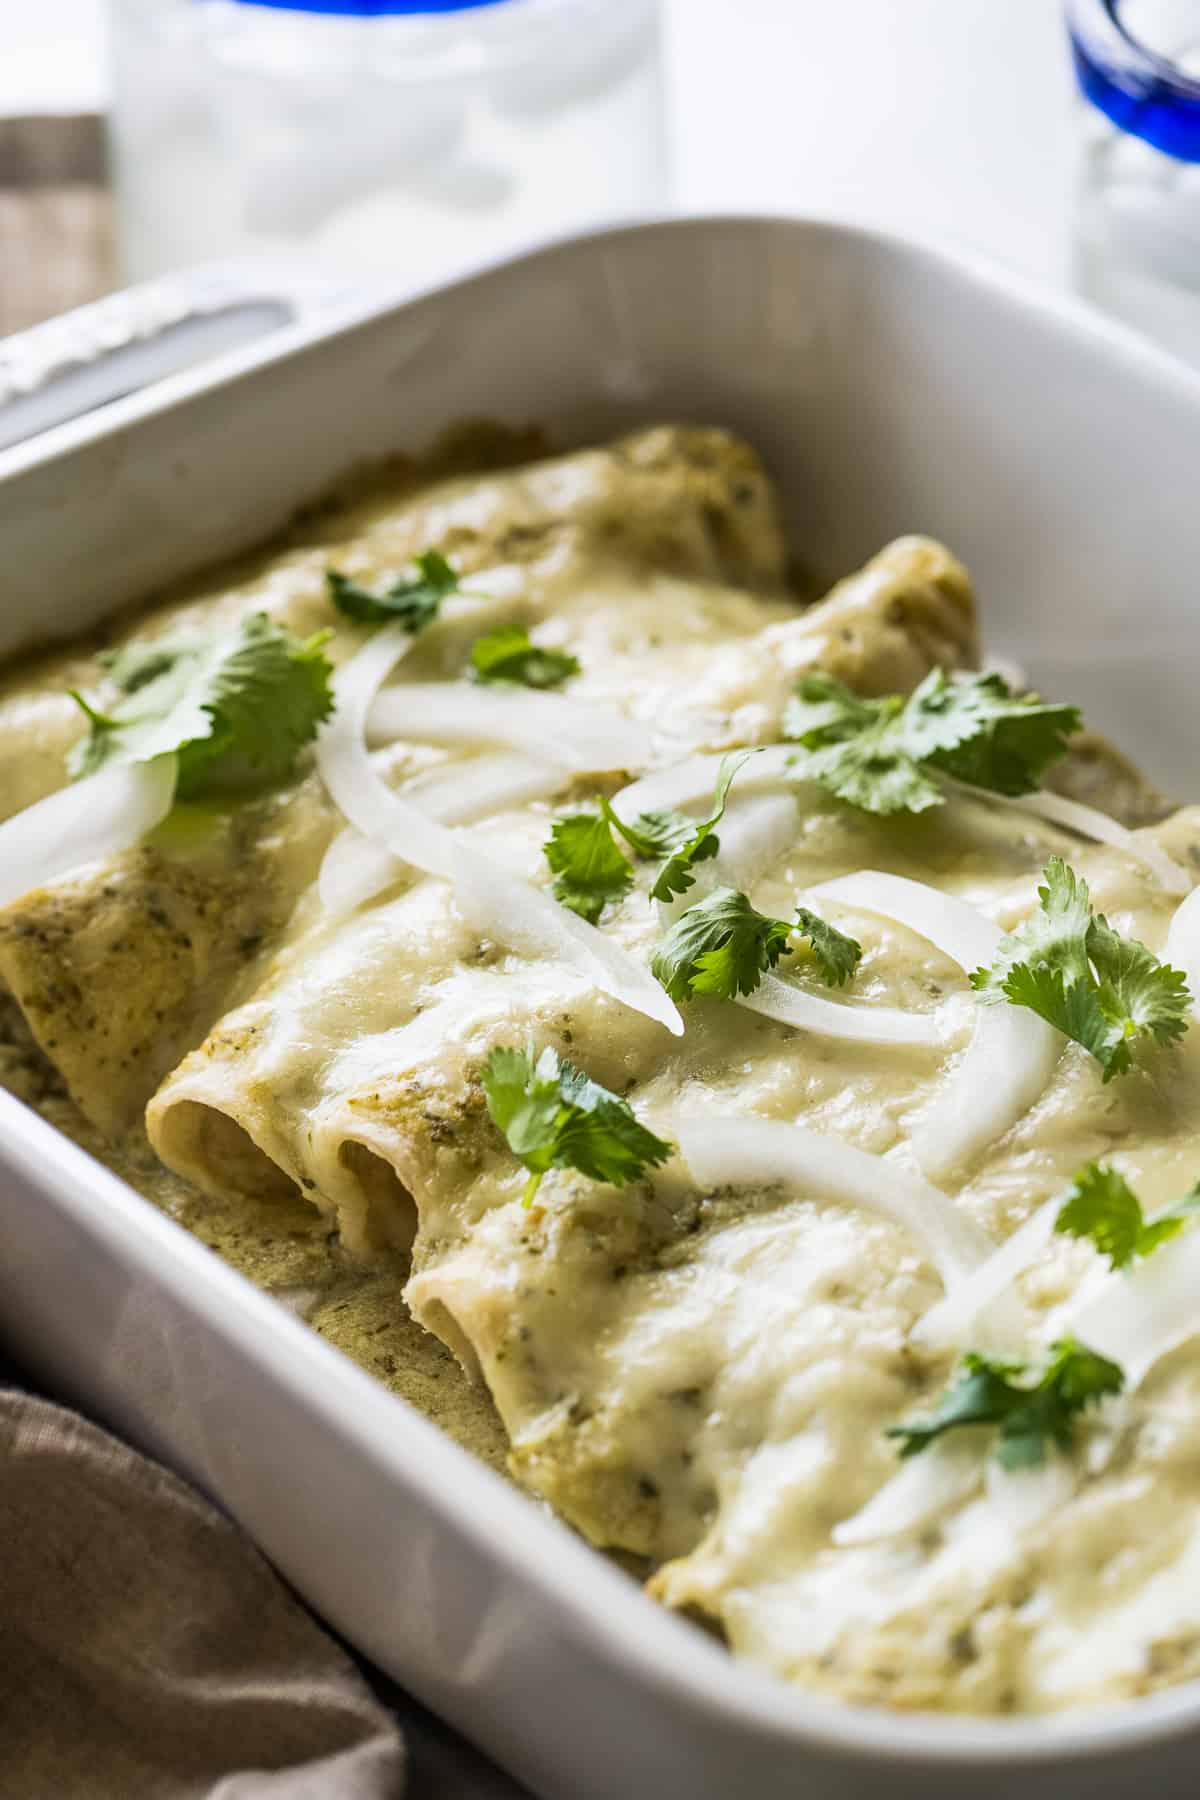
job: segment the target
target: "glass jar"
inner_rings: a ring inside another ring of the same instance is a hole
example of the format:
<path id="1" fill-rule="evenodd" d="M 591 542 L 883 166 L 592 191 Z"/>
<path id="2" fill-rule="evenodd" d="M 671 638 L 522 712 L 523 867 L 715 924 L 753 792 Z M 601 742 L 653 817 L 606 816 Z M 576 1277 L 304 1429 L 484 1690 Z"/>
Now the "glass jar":
<path id="1" fill-rule="evenodd" d="M 419 281 L 558 229 L 661 211 L 667 203 L 657 0 L 109 0 L 112 95 L 110 142 L 123 273 L 129 281 L 227 254 L 301 250 L 348 273 L 381 272 Z"/>
<path id="2" fill-rule="evenodd" d="M 1085 101 L 1073 249 L 1074 283 L 1088 298 L 1150 334 L 1183 357 L 1200 363 L 1200 0 L 1067 0 L 1067 16 L 1076 71 Z"/>

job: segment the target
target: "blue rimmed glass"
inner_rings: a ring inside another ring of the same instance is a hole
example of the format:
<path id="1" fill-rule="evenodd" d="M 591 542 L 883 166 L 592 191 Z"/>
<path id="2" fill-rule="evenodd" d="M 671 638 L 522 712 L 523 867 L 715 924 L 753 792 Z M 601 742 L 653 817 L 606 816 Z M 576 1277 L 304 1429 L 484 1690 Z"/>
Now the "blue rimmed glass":
<path id="1" fill-rule="evenodd" d="M 369 18 L 400 15 L 428 15 L 470 11 L 501 4 L 512 4 L 512 0 L 238 0 L 238 4 L 251 4 L 282 10 Z"/>
<path id="2" fill-rule="evenodd" d="M 1200 162 L 1200 76 L 1177 59 L 1200 47 L 1200 7 L 1159 6 L 1151 8 L 1116 0 L 1067 0 L 1067 18 L 1076 73 L 1083 95 L 1124 132 L 1137 137 L 1171 157 L 1188 162 Z M 1169 38 L 1171 15 L 1177 15 L 1185 33 L 1184 40 L 1168 51 L 1147 40 L 1149 32 Z M 1193 43 L 1185 41 L 1189 22 Z"/>
<path id="3" fill-rule="evenodd" d="M 1083 100 L 1072 259 L 1075 284 L 1088 298 L 1143 330 L 1191 361 L 1200 362 L 1200 0 L 1065 0 L 1074 67 Z"/>
<path id="4" fill-rule="evenodd" d="M 208 259 L 243 254 L 285 258 L 298 249 L 346 279 L 381 274 L 421 282 L 556 231 L 661 210 L 667 194 L 657 0 L 108 0 L 113 101 L 109 129 L 122 263 L 130 280 Z"/>

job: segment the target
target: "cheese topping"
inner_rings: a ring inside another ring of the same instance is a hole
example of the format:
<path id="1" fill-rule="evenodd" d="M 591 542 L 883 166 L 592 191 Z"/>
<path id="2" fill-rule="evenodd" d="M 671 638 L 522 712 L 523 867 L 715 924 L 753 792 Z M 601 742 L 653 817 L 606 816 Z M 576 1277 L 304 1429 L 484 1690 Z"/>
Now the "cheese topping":
<path id="1" fill-rule="evenodd" d="M 865 696 L 909 691 L 931 670 L 971 666 L 978 654 L 969 581 L 951 553 L 925 539 L 900 539 L 812 606 L 794 598 L 770 485 L 750 452 L 722 433 L 661 428 L 605 449 L 510 467 L 514 448 L 484 433 L 470 444 L 474 473 L 403 471 L 309 519 L 300 540 L 120 627 L 125 639 L 164 636 L 263 610 L 301 635 L 332 625 L 340 706 L 310 768 L 276 790 L 175 809 L 148 840 L 51 864 L 0 913 L 0 975 L 12 1001 L 5 1077 L 275 1292 L 491 1457 L 599 1546 L 642 1561 L 654 1595 L 707 1617 L 735 1650 L 784 1677 L 840 1699 L 990 1713 L 1098 1704 L 1200 1673 L 1196 1459 L 1200 1451 L 1199 1237 L 1165 1244 L 1127 1276 L 1108 1273 L 1092 1245 L 1054 1232 L 1056 1200 L 1086 1161 L 1114 1158 L 1150 1208 L 1187 1190 L 1200 1172 L 1200 1033 L 1146 1051 L 1120 1081 L 1026 1008 L 979 1005 L 967 976 L 1032 909 L 1047 858 L 1068 857 L 1115 928 L 1195 969 L 1193 901 L 1179 896 L 1200 861 L 1200 814 L 1185 809 L 1147 831 L 1092 827 L 1071 805 L 948 802 L 918 816 L 874 817 L 795 779 L 780 731 L 796 679 L 822 669 Z M 967 1348 L 1036 1360 L 1070 1332 L 1126 1365 L 1126 1393 L 1081 1415 L 1072 1443 L 1034 1470 L 1000 1468 L 985 1424 L 967 1425 L 901 1465 L 889 1428 L 929 1415 Z M 480 1074 L 496 1047 L 556 1049 L 679 1153 L 623 1188 L 556 1161 L 525 1206 L 526 1169 L 490 1116 Z M 660 907 L 649 898 L 659 865 L 630 851 L 627 888 L 590 925 L 555 900 L 544 849 L 555 821 L 608 800 L 623 824 L 659 809 L 706 819 L 723 750 L 760 747 L 735 777 L 714 856 L 693 862 L 693 885 Z M 648 970 L 666 929 L 718 889 L 736 889 L 768 923 L 808 906 L 862 947 L 850 985 L 831 993 L 799 938 L 740 1002 L 699 993 L 676 1010 Z M 0 759 L 24 770 L 20 799 L 67 804 L 61 755 L 77 728 L 53 696 L 103 679 L 83 651 L 16 668 L 0 691 Z M 465 580 L 433 629 L 363 634 L 329 611 L 327 569 L 376 591 L 428 548 L 451 558 Z M 474 638 L 514 623 L 581 666 L 555 694 L 466 686 Z M 1133 816 L 1144 802 L 1127 767 L 1113 765 Z M 1105 753 L 1091 745 L 1085 767 L 1092 794 Z"/>

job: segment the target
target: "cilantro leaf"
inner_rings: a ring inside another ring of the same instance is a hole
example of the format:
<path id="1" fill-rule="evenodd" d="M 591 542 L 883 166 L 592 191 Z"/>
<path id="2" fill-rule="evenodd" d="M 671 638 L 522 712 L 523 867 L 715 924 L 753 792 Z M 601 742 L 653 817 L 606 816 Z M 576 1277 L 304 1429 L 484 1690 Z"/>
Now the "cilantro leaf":
<path id="1" fill-rule="evenodd" d="M 715 828 L 724 816 L 729 790 L 735 775 L 754 754 L 753 749 L 727 754 L 719 765 L 710 817 L 692 825 L 691 834 L 673 850 L 651 889 L 651 899 L 667 902 L 691 888 L 695 883 L 694 864 L 711 859 L 719 852 L 719 840 L 715 834 Z"/>
<path id="2" fill-rule="evenodd" d="M 945 795 L 930 769 L 997 793 L 1017 795 L 1035 790 L 1045 769 L 1066 752 L 1066 739 L 1082 724 L 1078 708 L 1043 704 L 1035 694 L 1014 696 L 1000 675 L 992 674 L 952 683 L 941 668 L 934 668 L 908 698 L 863 699 L 831 676 L 817 671 L 802 679 L 784 717 L 783 735 L 801 744 L 793 765 L 800 776 L 812 780 L 849 803 L 874 813 L 919 812 L 943 803 Z"/>
<path id="3" fill-rule="evenodd" d="M 645 860 L 667 859 L 650 891 L 650 898 L 665 902 L 694 885 L 693 865 L 716 856 L 720 844 L 713 830 L 723 817 L 730 785 L 737 771 L 754 752 L 749 750 L 725 756 L 719 766 L 711 815 L 702 822 L 673 811 L 644 813 L 629 825 L 620 819 L 606 798 L 599 799 L 600 814 L 578 814 L 556 822 L 543 852 L 558 878 L 552 889 L 557 899 L 595 924 L 607 902 L 622 899 L 633 883 L 633 868 L 613 837 L 614 830 Z"/>
<path id="4" fill-rule="evenodd" d="M 797 906 L 795 930 L 809 941 L 825 984 L 831 987 L 843 986 L 849 981 L 857 968 L 862 956 L 862 946 L 854 939 L 836 929 L 819 916 L 803 906 Z"/>
<path id="5" fill-rule="evenodd" d="M 628 1104 L 546 1047 L 536 1058 L 532 1049 L 498 1048 L 492 1051 L 481 1077 L 489 1115 L 529 1174 L 523 1202 L 530 1205 L 545 1174 L 552 1168 L 572 1168 L 595 1180 L 622 1187 L 640 1179 L 648 1169 L 660 1166 L 672 1155 L 674 1146 L 642 1126 Z"/>
<path id="6" fill-rule="evenodd" d="M 444 598 L 460 590 L 457 573 L 439 551 L 429 549 L 413 558 L 417 575 L 398 579 L 382 594 L 375 594 L 334 569 L 327 570 L 326 577 L 330 599 L 337 610 L 355 622 L 366 624 L 398 623 L 414 635 L 430 624 L 436 616 Z"/>
<path id="7" fill-rule="evenodd" d="M 631 824 L 621 820 L 606 799 L 600 799 L 601 809 L 610 826 L 628 843 L 641 860 L 658 860 L 668 857 L 687 843 L 696 832 L 697 824 L 695 819 L 675 809 L 663 809 L 638 814 Z"/>
<path id="8" fill-rule="evenodd" d="M 302 641 L 261 612 L 249 615 L 232 628 L 203 638 L 130 646 L 103 659 L 109 676 L 125 697 L 111 714 L 100 713 L 78 694 L 74 696 L 90 722 L 91 733 L 72 750 L 68 766 L 75 777 L 88 775 L 114 762 L 140 762 L 171 753 L 179 757 L 178 793 L 187 798 L 206 786 L 228 786 L 249 774 L 262 779 L 278 779 L 290 772 L 300 749 L 314 738 L 321 722 L 332 712 L 331 667 L 324 653 L 327 632 Z"/>
<path id="9" fill-rule="evenodd" d="M 589 922 L 595 924 L 607 903 L 621 900 L 633 885 L 633 867 L 614 842 L 607 819 L 599 814 L 579 813 L 555 821 L 544 849 L 545 858 L 558 878 L 552 886 L 555 898 Z"/>
<path id="10" fill-rule="evenodd" d="M 1139 1200 L 1117 1169 L 1092 1161 L 1077 1174 L 1056 1216 L 1055 1231 L 1091 1241 L 1100 1253 L 1107 1256 L 1114 1269 L 1126 1267 L 1139 1257 L 1145 1257 L 1184 1229 L 1189 1220 L 1200 1214 L 1200 1183 L 1152 1218 L 1146 1220 Z"/>
<path id="11" fill-rule="evenodd" d="M 962 1372 L 928 1419 L 890 1428 L 886 1435 L 900 1441 L 900 1455 L 905 1458 L 919 1453 L 947 1432 L 963 1426 L 992 1425 L 998 1427 L 997 1460 L 1009 1470 L 1041 1465 L 1051 1446 L 1063 1451 L 1070 1449 L 1077 1417 L 1090 1406 L 1124 1388 L 1124 1373 L 1118 1365 L 1069 1337 L 1052 1344 L 1047 1363 L 1031 1383 L 1016 1379 L 1028 1373 L 1023 1363 L 997 1361 L 973 1352 L 964 1356 Z"/>
<path id="12" fill-rule="evenodd" d="M 833 677 L 816 671 L 802 679 L 784 715 L 783 736 L 801 744 L 792 766 L 801 778 L 810 779 L 849 804 L 876 814 L 924 811 L 945 801 L 940 786 L 926 775 L 906 747 L 900 722 L 905 703 L 900 696 L 864 701 Z"/>
<path id="13" fill-rule="evenodd" d="M 580 672 L 581 665 L 573 655 L 562 651 L 533 645 L 524 627 L 511 625 L 476 639 L 470 652 L 473 677 L 477 682 L 505 682 L 521 684 L 534 689 L 547 689 L 558 685 Z"/>
<path id="14" fill-rule="evenodd" d="M 1039 887 L 1040 911 L 1002 940 L 992 965 L 972 972 L 971 983 L 986 1003 L 1005 1000 L 1029 1008 L 1089 1051 L 1102 1066 L 1104 1082 L 1132 1069 L 1132 1047 L 1147 1037 L 1162 1045 L 1177 1040 L 1187 1028 L 1191 999 L 1183 973 L 1159 962 L 1143 944 L 1119 937 L 1102 915 L 1092 913 L 1088 885 L 1059 857 L 1046 864 L 1043 886 Z"/>
<path id="15" fill-rule="evenodd" d="M 730 787 L 740 768 L 758 752 L 752 749 L 727 753 L 719 764 L 710 816 L 701 822 L 674 808 L 639 813 L 632 822 L 624 822 L 605 799 L 599 803 L 609 823 L 642 860 L 668 859 L 668 863 L 652 890 L 652 898 L 666 901 L 694 884 L 690 866 L 717 855 L 720 841 L 712 834 L 724 815 Z"/>
<path id="16" fill-rule="evenodd" d="M 652 958 L 651 971 L 677 1003 L 701 993 L 727 998 L 753 992 L 767 970 L 774 967 L 786 950 L 791 927 L 785 922 L 758 914 L 745 895 L 729 887 L 719 887 L 683 912 L 666 934 Z"/>
<path id="17" fill-rule="evenodd" d="M 1001 794 L 1018 795 L 1036 790 L 1046 769 L 1066 755 L 1068 738 L 1082 727 L 1082 716 L 1076 706 L 1043 703 L 1035 692 L 1015 696 L 1002 676 L 992 673 L 964 682 L 950 682 L 941 668 L 932 669 L 905 705 L 905 735 L 910 754 L 963 781 Z"/>

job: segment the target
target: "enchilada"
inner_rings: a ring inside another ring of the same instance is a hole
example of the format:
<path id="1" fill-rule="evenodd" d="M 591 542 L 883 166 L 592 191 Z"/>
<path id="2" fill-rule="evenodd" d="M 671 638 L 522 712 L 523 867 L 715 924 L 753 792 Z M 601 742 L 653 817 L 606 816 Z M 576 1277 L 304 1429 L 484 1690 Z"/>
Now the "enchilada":
<path id="1" fill-rule="evenodd" d="M 359 771 L 385 790 L 373 811 L 343 797 L 324 734 L 282 779 L 178 803 L 145 840 L 16 895 L 0 917 L 0 971 L 16 1007 L 10 1079 L 356 1354 L 387 1329 L 392 1380 L 458 1431 L 481 1446 L 601 1547 L 639 1559 L 661 1599 L 710 1617 L 734 1647 L 787 1677 L 851 1699 L 972 1710 L 1048 1709 L 1142 1690 L 1192 1673 L 1191 1366 L 1185 1332 L 1122 1394 L 1100 1395 L 1034 1472 L 995 1464 L 983 1419 L 968 1421 L 899 1492 L 894 1428 L 935 1408 L 959 1352 L 997 1343 L 1033 1368 L 1075 1305 L 1107 1278 L 1095 1241 L 1056 1231 L 995 1299 L 937 1342 L 920 1327 L 1089 1166 L 1113 1158 L 1149 1213 L 1195 1182 L 1197 1051 L 1178 1018 L 1117 1082 L 1081 1043 L 1008 999 L 985 1009 L 969 978 L 1037 908 L 1038 876 L 1057 858 L 1089 883 L 1091 907 L 1162 966 L 1198 861 L 1193 812 L 1094 843 L 1095 819 L 950 776 L 935 805 L 875 811 L 831 790 L 823 715 L 789 737 L 794 689 L 819 676 L 861 701 L 887 697 L 861 728 L 881 731 L 911 693 L 978 662 L 971 584 L 950 551 L 923 539 L 901 539 L 815 604 L 796 600 L 769 484 L 749 451 L 721 433 L 662 429 L 598 452 L 472 475 L 411 476 L 309 521 L 311 541 L 128 625 L 127 643 L 169 645 L 264 614 L 300 639 L 325 631 L 341 719 L 351 716 L 353 676 L 422 591 L 411 558 L 452 558 L 453 587 L 365 697 Z M 534 1194 L 485 1078 L 499 1052 L 581 1068 L 594 1088 L 562 1087 L 564 1109 L 623 1108 L 664 1150 L 621 1183 L 552 1161 Z M 0 753 L 32 768 L 28 719 L 61 732 L 33 785 L 51 791 L 85 725 L 55 684 L 83 687 L 93 708 L 126 706 L 104 667 L 81 656 L 14 672 L 0 716 Z M 784 925 L 726 994 L 696 983 L 698 959 L 663 966 L 651 1006 L 645 979 L 684 920 L 700 908 Z M 1102 749 L 1082 744 L 1056 764 L 1055 783 L 1140 825 L 1165 809 Z M 547 846 L 571 819 L 599 845 L 609 817 L 608 888 L 574 865 L 573 909 Z M 664 859 L 622 852 L 620 827 L 670 814 L 687 883 L 657 898 Z M 544 684 L 482 679 L 475 646 L 508 632 L 506 654 Z M 825 981 L 813 911 L 854 964 L 843 993 Z M 360 617 L 338 610 L 331 573 L 353 587 Z M 551 905 L 583 922 L 554 935 Z M 810 924 L 783 944 L 799 900 Z M 700 830 L 722 780 L 721 818 Z"/>

